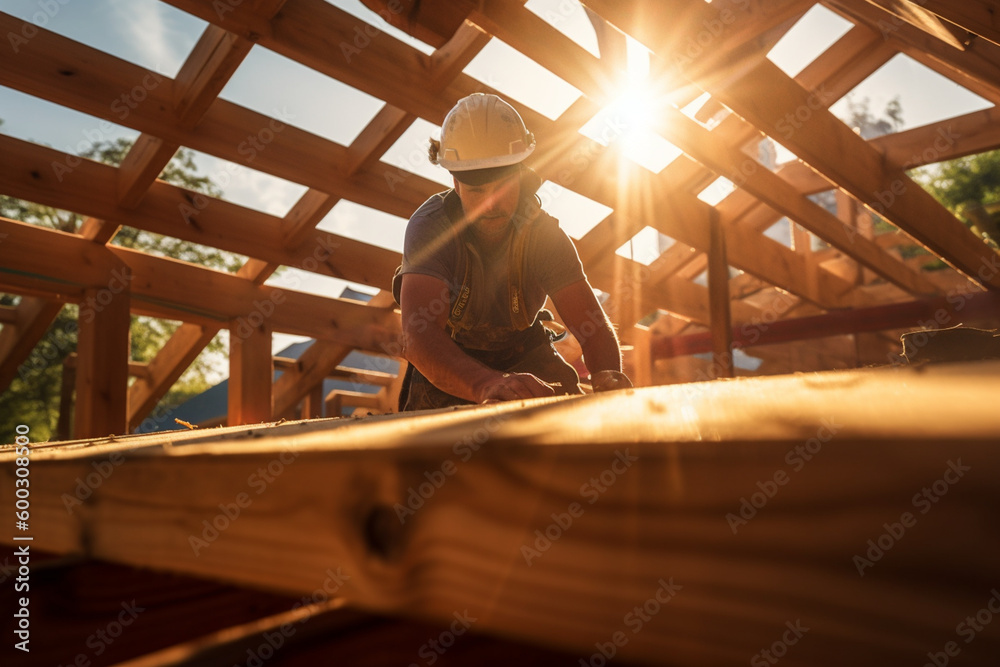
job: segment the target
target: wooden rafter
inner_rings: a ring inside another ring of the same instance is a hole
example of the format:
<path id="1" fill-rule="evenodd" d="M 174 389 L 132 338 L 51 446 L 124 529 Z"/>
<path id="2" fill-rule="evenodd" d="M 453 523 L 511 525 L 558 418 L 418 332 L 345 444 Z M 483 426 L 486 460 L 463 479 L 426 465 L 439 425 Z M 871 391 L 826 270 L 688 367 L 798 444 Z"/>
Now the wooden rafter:
<path id="1" fill-rule="evenodd" d="M 1000 295 L 994 292 L 981 292 L 958 298 L 954 296 L 923 300 L 902 302 L 844 311 L 837 311 L 813 316 L 782 319 L 771 323 L 765 327 L 750 327 L 738 324 L 731 329 L 734 342 L 743 347 L 793 342 L 831 336 L 891 330 L 913 327 L 942 328 L 955 325 L 961 322 L 994 327 L 1000 324 Z M 664 358 L 712 351 L 711 331 L 677 336 L 661 336 L 653 340 L 654 357 Z"/>
<path id="2" fill-rule="evenodd" d="M 987 41 L 975 40 L 960 51 L 864 0 L 824 0 L 823 4 L 854 22 L 866 25 L 885 39 L 901 52 L 937 72 L 996 104 L 1000 101 L 1000 47 Z"/>
<path id="3" fill-rule="evenodd" d="M 985 0 L 965 0 L 958 2 L 943 0 L 920 0 L 919 4 L 925 9 L 973 34 L 981 37 L 1000 47 L 1000 12 L 996 2 Z"/>
<path id="4" fill-rule="evenodd" d="M 894 17 L 907 23 L 953 47 L 962 50 L 968 39 L 968 33 L 949 22 L 941 20 L 939 16 L 923 7 L 924 0 L 913 2 L 909 0 L 865 0 L 871 4 L 884 10 Z"/>
<path id="5" fill-rule="evenodd" d="M 1000 287 L 996 274 L 976 270 L 993 267 L 993 255 L 927 197 L 915 192 L 901 170 L 927 158 L 926 144 L 953 126 L 941 124 L 864 143 L 836 127 L 822 108 L 811 115 L 819 129 L 796 131 L 790 144 L 819 174 L 800 164 L 750 174 L 738 183 L 742 189 L 714 209 L 692 195 L 717 174 L 727 174 L 747 160 L 738 148 L 767 132 L 790 106 L 810 102 L 761 57 L 813 2 L 805 0 L 717 0 L 709 5 L 682 1 L 587 2 L 588 15 L 610 34 L 618 24 L 662 54 L 677 53 L 713 21 L 712 46 L 683 64 L 665 57 L 655 63 L 654 73 L 694 81 L 675 96 L 690 101 L 703 87 L 716 95 L 708 109 L 736 109 L 711 132 L 669 110 L 662 133 L 689 153 L 656 176 L 637 169 L 617 174 L 618 152 L 577 135 L 577 128 L 606 103 L 617 78 L 611 59 L 595 59 L 516 0 L 486 0 L 468 5 L 468 21 L 452 10 L 457 32 L 430 56 L 384 34 L 364 33 L 368 23 L 322 0 L 262 0 L 220 9 L 210 0 L 168 0 L 210 24 L 175 79 L 166 78 L 43 29 L 21 47 L 18 67 L 0 71 L 0 84 L 136 129 L 142 134 L 120 168 L 112 168 L 13 139 L 1 138 L 0 192 L 91 216 L 74 238 L 100 247 L 124 224 L 249 256 L 236 276 L 196 275 L 245 295 L 255 294 L 279 265 L 302 266 L 320 249 L 336 249 L 333 257 L 315 263 L 317 272 L 384 288 L 399 254 L 315 229 L 341 198 L 404 217 L 440 186 L 379 159 L 417 117 L 437 124 L 457 97 L 491 89 L 462 72 L 469 61 L 494 34 L 585 93 L 555 122 L 524 106 L 523 115 L 540 140 L 534 164 L 542 176 L 616 209 L 577 245 L 594 285 L 632 302 L 618 305 L 628 321 L 664 307 L 694 322 L 708 322 L 708 291 L 691 281 L 703 270 L 710 243 L 706 222 L 718 211 L 727 235 L 730 263 L 747 272 L 740 283 L 750 290 L 768 283 L 792 294 L 803 312 L 870 305 L 916 293 L 939 293 L 947 282 L 924 274 L 919 258 L 903 261 L 891 244 L 852 233 L 852 219 L 837 220 L 805 197 L 834 183 L 874 209 L 892 194 L 889 219 L 969 276 Z M 900 49 L 991 99 L 999 99 L 1000 48 L 988 41 L 992 23 L 980 0 L 958 9 L 934 1 L 918 12 L 938 28 L 950 22 L 985 37 L 949 47 L 906 22 L 886 34 L 877 21 L 886 13 L 872 4 L 902 6 L 906 0 L 832 0 L 826 3 L 860 23 L 795 79 L 806 90 L 848 91 Z M 387 102 L 351 146 L 340 145 L 217 97 L 255 42 Z M 309 190 L 283 219 L 157 183 L 156 176 L 181 144 L 306 186 Z M 242 312 L 194 299 L 184 304 L 170 285 L 157 291 L 145 285 L 133 297 L 133 311 L 188 319 L 162 357 L 130 388 L 130 421 L 140 420 L 214 334 Z M 84 279 L 59 292 L 51 278 L 68 275 L 46 265 L 54 274 L 9 279 L 25 295 L 0 332 L 0 380 L 11 375 L 58 310 L 59 298 L 78 298 L 92 288 Z M 998 144 L 994 109 L 957 119 L 954 139 L 935 159 L 977 152 Z M 678 245 L 648 268 L 612 253 L 646 224 L 677 239 Z M 788 215 L 834 245 L 847 233 L 841 255 L 802 252 L 809 235 L 799 231 L 794 250 L 760 235 L 779 215 Z M 311 374 L 333 366 L 354 345 L 308 317 L 301 330 L 321 330 Z M 109 95 L 148 79 L 147 100 L 120 119 L 106 103 Z M 250 162 L 238 149 L 241 139 L 277 122 L 274 140 Z M 735 319 L 759 317 L 770 289 L 743 300 L 733 281 Z M 856 258 L 895 284 L 858 289 L 868 279 L 851 264 Z M 143 277 L 164 265 L 142 253 L 126 256 Z M 288 406 L 302 397 L 303 387 L 281 388 L 274 400 Z M 0 12 L 0 31 L 16 33 L 25 23 Z M 361 345 L 386 350 L 376 333 L 366 329 Z M 648 201 L 622 198 L 626 181 Z M 186 286 L 196 276 L 185 267 L 172 269 Z M 810 153 L 798 149 L 828 135 L 833 138 Z M 391 302 L 384 291 L 373 302 L 383 314 Z M 366 36 L 364 48 L 350 48 L 359 27 Z M 765 93 L 759 103 L 746 93 L 754 86 Z M 282 314 L 268 325 L 293 326 Z M 309 382 L 290 373 L 284 385 Z M 842 143 L 852 158 L 828 150 Z M 387 173 L 401 179 L 387 190 Z"/>
<path id="6" fill-rule="evenodd" d="M 117 176 L 117 168 L 80 158 L 74 171 L 63 175 L 61 180 L 50 171 L 50 165 L 72 157 L 64 153 L 9 137 L 0 137 L 0 150 L 13 159 L 0 165 L 0 186 L 12 196 L 109 220 L 119 220 L 149 231 L 291 266 L 315 266 L 314 272 L 373 285 L 387 285 L 399 257 L 396 253 L 338 235 L 314 230 L 296 247 L 285 248 L 280 221 L 273 216 L 157 181 L 135 209 L 124 210 L 115 205 L 112 189 L 104 189 L 104 185 L 112 186 Z"/>
<path id="7" fill-rule="evenodd" d="M 782 273 L 783 267 L 799 261 L 777 243 L 767 244 L 762 250 L 760 242 L 730 244 L 729 260 L 734 266 L 763 277 L 775 284 L 796 293 L 804 293 L 809 299 L 828 306 L 843 305 L 838 299 L 849 298 L 850 286 L 846 285 L 830 290 L 818 290 L 825 278 L 820 278 L 818 282 L 801 280 L 802 270 Z M 655 216 L 643 216 L 640 220 L 648 219 L 663 233 L 703 251 L 710 247 L 706 223 L 711 208 L 688 193 L 672 191 L 668 177 L 657 178 L 657 210 Z M 589 53 L 575 45 L 563 45 L 560 51 L 548 48 L 548 31 L 555 32 L 551 27 L 526 10 L 521 9 L 525 16 L 507 25 L 494 17 L 489 22 L 490 28 L 544 65 L 561 60 L 562 54 L 571 53 L 580 70 L 599 71 L 601 66 Z M 579 160 L 572 156 L 585 153 L 580 149 L 566 151 L 570 158 L 549 165 L 548 172 L 571 175 L 574 189 L 579 188 L 582 180 L 591 196 L 598 193 L 597 201 L 613 207 L 623 206 L 618 188 L 608 174 L 621 172 L 622 167 L 616 164 L 613 169 L 590 168 L 587 174 L 580 173 Z M 627 176 L 617 175 L 622 182 L 631 183 L 630 191 L 643 191 L 644 171 L 635 167 L 628 167 Z M 612 242 L 616 248 L 639 229 L 634 227 L 627 236 L 615 238 Z M 571 79 L 574 84 L 586 89 L 587 82 L 599 77 Z M 898 275 L 902 267 L 894 266 L 888 270 L 892 276 Z M 602 238 L 593 245 L 597 248 L 607 243 L 608 238 Z M 928 291 L 932 286 L 923 283 L 918 291 Z M 740 169 L 732 164 L 725 171 L 731 173 Z M 679 121 L 690 121 L 679 114 L 674 114 Z M 670 133 L 672 124 L 666 123 L 663 129 Z M 502 15 L 507 19 L 516 14 L 512 11 Z M 692 142 L 696 153 L 701 140 Z M 602 91 L 587 91 L 599 96 Z M 585 249 L 589 239 L 584 239 L 582 244 Z M 704 140 L 712 140 L 706 132 Z M 822 270 L 809 273 L 821 274 Z"/>
<path id="8" fill-rule="evenodd" d="M 99 246 L 73 235 L 0 218 L 0 230 L 18 239 L 0 245 L 5 270 L 1 274 L 4 289 L 27 289 L 47 292 L 53 298 L 79 301 L 87 288 L 106 288 L 116 279 L 114 270 L 126 266 L 130 272 L 128 278 L 117 277 L 117 283 L 126 283 L 131 291 L 133 313 L 200 322 L 225 322 L 245 318 L 250 325 L 255 318 L 267 320 L 273 330 L 342 342 L 358 348 L 379 351 L 398 334 L 398 320 L 393 321 L 391 309 L 370 308 L 352 301 L 317 296 L 258 284 L 231 274 L 115 246 Z M 25 252 L 32 248 L 45 248 L 45 253 Z M 37 259 L 43 253 L 46 260 Z"/>
<path id="9" fill-rule="evenodd" d="M 183 325 L 178 333 L 181 337 L 177 345 L 170 346 L 170 353 L 159 374 L 146 383 L 135 382 L 131 388 L 135 406 L 144 406 L 130 415 L 132 423 L 142 419 L 204 346 L 211 340 L 214 330 L 204 330 L 196 325 Z M 416 116 L 386 104 L 348 148 L 347 175 L 352 175 L 378 161 L 379 156 L 399 138 Z M 306 192 L 281 222 L 284 245 L 294 247 L 307 241 L 310 234 L 337 202 L 337 197 L 312 189 Z M 472 26 L 463 26 L 453 39 L 436 52 L 431 59 L 434 80 L 443 83 L 460 71 L 486 43 L 487 38 L 479 29 Z M 275 385 L 273 399 L 276 414 L 283 414 L 309 391 L 308 381 L 288 372 Z M 327 372 L 348 353 L 349 349 L 318 340 L 308 354 L 310 371 L 319 374 Z M 261 285 L 277 268 L 277 264 L 251 258 L 237 273 Z M 387 306 L 392 304 L 377 297 L 370 304 L 376 306 Z"/>
<path id="10" fill-rule="evenodd" d="M 209 26 L 179 71 L 172 87 L 177 118 L 184 126 L 193 127 L 224 86 L 252 46 L 251 42 L 241 39 L 214 26 Z M 134 208 L 180 146 L 144 133 L 139 137 L 126 155 L 118 172 L 117 201 L 121 208 Z M 14 332 L 5 332 L 0 342 L 0 364 L 5 370 L 0 373 L 0 386 L 6 387 L 10 381 L 7 377 L 35 345 L 61 308 L 59 302 L 34 303 L 36 297 L 29 297 L 18 306 L 26 320 L 29 313 L 39 321 L 24 321 L 20 329 L 20 339 L 13 344 L 5 342 Z M 117 225 L 95 218 L 89 218 L 80 229 L 81 235 L 97 243 L 107 243 L 116 233 Z M 285 0 L 268 0 L 263 11 L 276 11 Z"/>
<path id="11" fill-rule="evenodd" d="M 915 183 L 901 170 L 886 166 L 877 152 L 824 108 L 815 109 L 808 121 L 776 138 L 818 171 L 837 183 L 863 203 L 904 230 L 967 275 L 981 279 L 981 268 L 993 266 L 997 254 L 978 239 L 928 193 Z M 785 104 L 791 102 L 798 108 L 810 108 L 811 94 L 798 86 L 769 62 L 762 62 L 757 68 L 718 94 L 729 105 L 760 127 L 780 126 L 787 113 Z M 983 281 L 995 287 L 1000 286 L 1000 275 Z"/>

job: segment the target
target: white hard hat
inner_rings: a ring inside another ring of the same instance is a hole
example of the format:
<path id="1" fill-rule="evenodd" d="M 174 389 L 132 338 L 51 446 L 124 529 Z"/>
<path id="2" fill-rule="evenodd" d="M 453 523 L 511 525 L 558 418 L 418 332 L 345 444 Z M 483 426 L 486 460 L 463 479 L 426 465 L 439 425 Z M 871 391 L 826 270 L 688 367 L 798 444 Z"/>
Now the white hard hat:
<path id="1" fill-rule="evenodd" d="M 510 166 L 520 163 L 532 153 L 535 147 L 534 135 L 528 131 L 520 115 L 510 104 L 493 94 L 475 93 L 460 100 L 445 118 L 442 128 L 440 145 L 432 141 L 431 161 L 452 172 L 461 172 Z"/>

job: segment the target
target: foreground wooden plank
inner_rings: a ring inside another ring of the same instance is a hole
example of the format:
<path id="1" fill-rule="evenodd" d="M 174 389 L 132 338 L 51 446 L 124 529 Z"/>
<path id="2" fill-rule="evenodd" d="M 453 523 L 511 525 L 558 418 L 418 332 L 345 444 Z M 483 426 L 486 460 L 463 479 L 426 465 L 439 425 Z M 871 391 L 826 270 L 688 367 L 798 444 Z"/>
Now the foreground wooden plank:
<path id="1" fill-rule="evenodd" d="M 31 548 L 89 556 L 294 594 L 309 593 L 329 567 L 350 576 L 341 593 L 356 607 L 444 622 L 467 614 L 477 630 L 563 648 L 594 664 L 612 650 L 619 659 L 683 665 L 732 664 L 781 654 L 783 665 L 831 664 L 849 655 L 851 665 L 920 664 L 952 643 L 972 662 L 1000 649 L 996 632 L 973 632 L 962 620 L 976 615 L 995 596 L 998 535 L 991 527 L 998 496 L 1000 414 L 982 405 L 997 392 L 1000 363 L 870 370 L 714 382 L 363 420 L 317 421 L 38 446 L 31 456 Z M 2 454 L 2 504 L 13 505 L 13 453 Z"/>

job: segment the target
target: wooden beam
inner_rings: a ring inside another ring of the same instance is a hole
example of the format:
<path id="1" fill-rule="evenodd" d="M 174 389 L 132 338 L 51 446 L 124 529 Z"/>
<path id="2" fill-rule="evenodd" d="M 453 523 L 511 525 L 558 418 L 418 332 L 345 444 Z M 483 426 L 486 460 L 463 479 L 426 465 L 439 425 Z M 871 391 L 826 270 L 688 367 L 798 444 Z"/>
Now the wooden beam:
<path id="1" fill-rule="evenodd" d="M 680 148 L 720 174 L 725 175 L 739 187 L 745 189 L 773 209 L 786 215 L 836 247 L 851 255 L 887 279 L 916 294 L 930 294 L 936 292 L 936 286 L 919 274 L 888 255 L 874 243 L 855 234 L 827 211 L 796 191 L 795 188 L 742 152 L 715 139 L 714 133 L 708 131 L 672 107 L 665 107 L 660 113 L 656 128 Z"/>
<path id="2" fill-rule="evenodd" d="M 1000 12 L 996 2 L 988 0 L 965 0 L 960 3 L 937 0 L 920 0 L 920 4 L 924 9 L 929 11 L 964 30 L 988 40 L 994 44 L 1000 46 Z"/>
<path id="3" fill-rule="evenodd" d="M 1000 297 L 993 292 L 954 295 L 927 300 L 912 301 L 844 311 L 834 311 L 820 315 L 765 322 L 737 324 L 732 327 L 733 343 L 740 347 L 751 347 L 822 338 L 830 336 L 889 330 L 903 328 L 945 328 L 963 323 L 976 326 L 995 327 L 1000 326 Z M 652 344 L 654 358 L 664 358 L 709 352 L 713 350 L 713 339 L 710 331 L 693 334 L 659 337 Z"/>
<path id="4" fill-rule="evenodd" d="M 185 146 L 257 170 L 349 199 L 360 204 L 406 217 L 439 186 L 411 172 L 388 189 L 385 174 L 399 171 L 390 164 L 374 164 L 347 178 L 347 148 L 298 128 L 279 118 L 271 118 L 218 98 L 193 130 L 185 128 L 172 113 L 172 80 L 41 28 L 18 55 L 19 68 L 5 68 L 0 74 L 0 83 L 76 110 L 150 134 L 166 142 Z M 119 98 L 122 90 L 130 90 L 138 84 L 143 85 L 147 98 L 122 118 L 106 100 Z M 71 156 L 66 160 L 46 164 L 41 174 L 51 172 L 56 164 L 56 176 L 71 175 L 79 158 Z M 0 32 L 21 31 L 23 22 L 0 12 Z M 248 141 L 266 130 L 274 138 L 259 151 Z M 449 103 L 440 100 L 441 114 L 432 116 L 432 122 L 440 122 Z M 207 3 L 208 14 L 218 19 L 216 12 Z M 400 58 L 402 49 L 396 48 L 391 57 Z M 194 217 L 202 210 L 195 206 Z M 321 2 L 336 13 L 340 11 Z"/>
<path id="5" fill-rule="evenodd" d="M 1000 109 L 994 107 L 873 139 L 869 142 L 875 149 L 883 154 L 888 164 L 906 170 L 993 150 L 1000 148 Z"/>
<path id="6" fill-rule="evenodd" d="M 152 185 L 141 203 L 132 210 L 118 207 L 113 196 L 117 174 L 114 167 L 64 154 L 54 150 L 9 137 L 0 137 L 0 149 L 11 158 L 0 165 L 0 190 L 11 196 L 137 227 L 176 238 L 262 259 L 278 264 L 305 268 L 314 272 L 366 284 L 388 287 L 392 272 L 400 261 L 397 253 L 342 236 L 315 230 L 303 232 L 304 240 L 294 247 L 285 247 L 280 221 L 276 217 L 158 181 Z M 71 173 L 52 174 L 51 165 L 69 159 L 78 162 Z"/>
<path id="7" fill-rule="evenodd" d="M 351 606 L 442 623 L 466 612 L 478 632 L 525 639 L 586 657 L 597 653 L 594 642 L 631 632 L 615 656 L 623 662 L 657 663 L 667 656 L 680 667 L 738 663 L 772 645 L 790 625 L 810 629 L 787 655 L 800 664 L 823 664 L 847 654 L 860 667 L 892 664 L 942 648 L 959 620 L 985 606 L 991 595 L 1000 540 L 988 520 L 1000 499 L 995 481 L 1000 472 L 995 443 L 1000 417 L 980 404 L 997 391 L 1000 363 L 849 371 L 654 388 L 564 399 L 516 402 L 422 415 L 131 437 L 91 445 L 39 445 L 32 449 L 34 547 L 295 595 L 310 595 L 337 566 L 349 577 L 336 592 Z M 125 460 L 71 513 L 61 495 L 114 454 Z M 408 509 L 408 489 L 417 487 L 444 462 L 455 464 L 454 473 L 402 523 L 394 508 Z M 987 631 L 962 648 L 962 657 L 986 665 L 1000 648 L 1000 640 Z M 0 504 L 14 502 L 15 453 L 0 453 Z M 253 498 L 223 532 L 206 531 L 225 506 L 247 496 Z M 649 620 L 637 634 L 622 617 L 651 598 Z M 740 509 L 763 486 L 774 491 L 754 514 Z M 487 433 L 490 441 L 476 450 L 454 447 L 476 433 Z M 910 499 L 940 479 L 938 501 Z M 893 545 L 865 555 L 884 533 Z M 609 469 L 608 483 L 580 488 Z M 269 465 L 267 493 L 254 494 Z M 551 523 L 557 539 L 537 541 Z M 187 490 L 183 504 L 176 501 L 179 483 Z M 631 425 L 624 444 L 621 423 Z M 885 621 L 873 632 L 871 618 Z"/>
<path id="8" fill-rule="evenodd" d="M 391 25 L 435 47 L 441 47 L 459 30 L 465 18 L 474 5 L 471 0 L 458 0 L 419 3 L 412 3 L 405 13 L 403 4 L 390 0 L 362 0 L 363 4 L 373 12 L 377 13 Z"/>
<path id="9" fill-rule="evenodd" d="M 295 291 L 260 285 L 228 273 L 115 246 L 98 246 L 77 236 L 0 218 L 0 230 L 10 235 L 0 247 L 5 270 L 0 272 L 0 286 L 20 287 L 24 282 L 45 288 L 51 297 L 69 300 L 84 300 L 85 290 L 92 286 L 119 288 L 124 282 L 132 292 L 132 312 L 171 319 L 216 322 L 228 322 L 241 318 L 247 327 L 255 327 L 258 319 L 268 320 L 272 330 L 327 339 L 364 349 L 381 350 L 381 346 L 395 340 L 398 330 L 398 319 L 391 308 L 372 308 L 347 300 L 322 297 Z M 23 276 L 12 271 L 31 272 L 32 262 L 45 261 L 46 277 Z M 15 248 L 46 248 L 46 260 L 34 259 L 42 254 L 14 253 Z M 123 263 L 130 273 L 122 273 Z"/>
<path id="10" fill-rule="evenodd" d="M 270 421 L 272 414 L 272 395 L 273 369 L 271 347 L 272 339 L 271 332 L 266 323 L 251 327 L 239 322 L 233 322 L 230 327 L 230 346 L 228 390 L 228 425 L 232 426 Z"/>
<path id="11" fill-rule="evenodd" d="M 700 82 L 721 101 L 759 128 L 768 128 L 775 138 L 820 172 L 843 187 L 861 201 L 906 230 L 928 247 L 971 277 L 975 277 L 979 271 L 992 269 L 997 255 L 977 239 L 926 192 L 914 183 L 901 171 L 885 169 L 879 157 L 864 141 L 826 110 L 818 95 L 804 90 L 766 59 L 758 59 L 756 66 L 747 70 L 724 86 L 707 75 Z M 660 44 L 668 33 L 663 27 L 650 22 L 638 22 L 631 26 L 641 38 Z M 708 21 L 715 17 L 714 11 L 699 6 L 690 10 Z M 808 111 L 807 121 L 800 121 L 788 108 Z M 624 3 L 615 10 L 620 14 L 634 3 Z M 1000 276 L 994 276 L 995 286 L 1000 286 Z"/>
<path id="12" fill-rule="evenodd" d="M 966 45 L 964 51 L 959 51 L 870 3 L 856 0 L 824 0 L 822 4 L 853 22 L 866 25 L 880 35 L 899 51 L 937 72 L 996 104 L 1000 104 L 1000 48 L 985 40 L 976 40 Z"/>
<path id="13" fill-rule="evenodd" d="M 623 218 L 619 215 L 595 227 L 580 244 L 582 257 L 590 256 L 589 245 L 595 253 L 608 246 L 617 247 L 640 228 L 642 224 L 651 224 L 665 234 L 703 251 L 709 248 L 707 225 L 699 222 L 707 219 L 712 208 L 686 192 L 676 192 L 666 177 L 652 179 L 639 167 L 612 161 L 615 153 L 578 141 L 575 147 L 564 151 L 560 157 L 546 163 L 542 172 L 555 182 L 588 194 L 591 198 L 614 208 L 620 214 L 624 206 L 630 212 Z M 796 254 L 774 242 L 753 240 L 740 231 L 740 242 L 731 243 L 730 260 L 734 266 L 762 277 L 774 284 L 826 306 L 840 306 L 852 298 L 849 284 L 837 284 L 838 279 L 822 270 L 805 270 Z M 516 30 L 497 20 L 502 35 L 535 60 L 545 65 L 561 60 L 563 55 L 545 46 L 548 40 L 526 39 Z M 584 63 L 595 72 L 601 67 L 588 52 L 575 45 L 571 51 L 574 60 Z M 705 131 L 688 147 L 699 155 L 709 136 Z M 912 278 L 912 271 L 893 262 L 886 270 L 895 276 L 901 271 Z M 873 261 L 886 265 L 882 252 L 869 247 Z M 655 213 L 642 206 L 648 197 L 658 208 Z M 589 80 L 581 78 L 570 81 L 586 90 Z M 681 123 L 694 124 L 680 113 L 671 115 Z M 799 277 L 807 273 L 816 276 L 816 280 L 804 281 Z M 630 219 L 631 228 L 627 224 L 615 225 L 613 221 Z M 738 165 L 750 159 L 741 155 Z M 597 96 L 603 91 L 586 91 Z M 738 166 L 727 171 L 740 172 Z M 758 179 L 768 176 L 760 173 Z"/>
<path id="14" fill-rule="evenodd" d="M 329 298 L 268 286 L 259 286 L 250 281 L 222 272 L 175 260 L 153 257 L 137 251 L 115 248 L 112 252 L 132 268 L 134 275 L 133 293 L 135 311 L 162 316 L 172 310 L 175 318 L 183 314 L 196 318 L 228 321 L 242 319 L 246 327 L 253 328 L 260 319 L 267 320 L 273 331 L 327 339 L 362 349 L 379 351 L 384 343 L 394 340 L 398 327 L 398 317 L 393 321 L 392 308 L 372 308 L 343 299 Z"/>
<path id="15" fill-rule="evenodd" d="M 324 415 L 324 399 L 322 383 L 316 385 L 307 391 L 303 398 L 301 414 L 303 419 L 311 419 L 322 418 Z"/>
<path id="16" fill-rule="evenodd" d="M 17 308 L 18 323 L 4 326 L 0 333 L 0 392 L 5 391 L 18 372 L 29 373 L 30 369 L 21 370 L 21 366 L 47 330 L 64 305 L 62 302 L 34 297 L 24 296 Z"/>
<path id="17" fill-rule="evenodd" d="M 1000 112 L 994 107 L 896 133 L 874 138 L 867 142 L 879 153 L 890 168 L 908 170 L 929 164 L 951 160 L 1000 148 Z M 799 161 L 782 164 L 777 173 L 784 179 L 793 184 L 798 191 L 806 195 L 828 190 L 833 187 L 829 180 Z M 735 193 L 720 204 L 720 208 L 728 210 L 731 219 L 736 220 L 748 214 L 752 209 L 752 199 Z M 737 211 L 737 198 L 742 200 Z"/>
<path id="18" fill-rule="evenodd" d="M 274 383 L 274 414 L 283 414 L 293 408 L 306 394 L 313 387 L 322 383 L 338 366 L 351 351 L 350 347 L 318 340 L 300 356 L 298 367 L 284 372 Z M 387 310 L 391 313 L 395 304 L 391 292 L 383 291 L 375 295 L 366 307 L 375 310 Z M 397 340 L 384 342 L 379 352 L 399 356 L 402 350 Z"/>
<path id="19" fill-rule="evenodd" d="M 349 176 L 378 163 L 378 158 L 407 128 L 415 116 L 387 104 L 366 126 L 348 149 L 346 172 Z M 154 381 L 133 384 L 132 391 L 136 394 L 135 403 L 144 407 L 132 415 L 133 421 L 146 414 L 209 340 L 214 332 L 185 324 L 176 334 L 184 337 L 162 366 Z M 340 198 L 311 188 L 300 198 L 281 222 L 283 245 L 293 247 L 306 243 L 318 223 L 331 211 Z M 432 55 L 430 65 L 436 86 L 443 86 L 461 71 L 478 51 L 487 43 L 489 37 L 473 25 L 465 24 L 447 44 Z M 278 268 L 278 264 L 252 258 L 237 273 L 261 285 Z M 284 393 L 289 389 L 287 384 L 277 388 L 276 403 L 284 405 Z"/>
<path id="20" fill-rule="evenodd" d="M 0 391 L 6 390 L 13 378 L 14 373 L 38 343 L 58 314 L 64 305 L 61 301 L 31 296 L 24 296 L 16 308 L 17 326 L 5 328 L 0 334 Z M 94 218 L 88 218 L 82 224 L 79 231 L 81 236 L 98 244 L 103 244 L 110 240 L 115 232 L 116 227 Z"/>
<path id="21" fill-rule="evenodd" d="M 910 179 L 902 170 L 887 168 L 877 153 L 864 141 L 814 100 L 814 95 L 802 89 L 767 60 L 725 89 L 715 91 L 724 102 L 759 127 L 777 127 L 776 139 L 867 206 L 904 230 L 929 249 L 967 275 L 993 287 L 1000 287 L 1000 275 L 984 278 L 996 263 L 999 256 L 975 236 L 928 193 Z M 801 122 L 788 112 L 789 108 L 810 110 L 808 121 Z"/>
<path id="22" fill-rule="evenodd" d="M 131 433 L 141 425 L 145 431 L 160 430 L 171 427 L 173 423 L 167 411 L 155 411 L 156 404 L 216 335 L 219 329 L 213 327 L 205 327 L 194 324 L 182 324 L 149 363 L 147 377 L 138 379 L 129 386 L 129 418 L 128 429 Z"/>
<path id="23" fill-rule="evenodd" d="M 765 55 L 772 45 L 761 39 L 773 28 L 801 15 L 814 4 L 812 0 L 726 0 L 711 3 L 711 7 L 702 7 L 680 0 L 638 0 L 627 2 L 608 0 L 586 0 L 587 6 L 626 33 L 636 38 L 654 52 L 670 56 L 664 72 L 669 72 L 674 87 L 702 78 L 727 79 L 738 76 L 744 66 Z M 655 35 L 647 29 L 650 25 L 658 26 Z"/>
<path id="24" fill-rule="evenodd" d="M 129 280 L 119 289 L 110 287 L 88 287 L 84 290 L 78 325 L 78 334 L 75 402 L 73 431 L 76 438 L 89 438 L 127 433 L 127 407 L 128 365 L 130 354 L 130 335 Z"/>
<path id="25" fill-rule="evenodd" d="M 713 360 L 712 373 L 714 378 L 731 378 L 734 374 L 732 343 L 729 280 L 729 266 L 727 261 L 725 233 L 717 215 L 713 215 L 710 219 L 711 248 L 708 254 L 708 273 L 711 320 L 712 356 Z"/>
<path id="26" fill-rule="evenodd" d="M 7 219 L 0 217 L 0 227 L 6 235 L 0 245 L 0 287 L 16 293 L 19 288 L 42 289 L 59 301 L 79 301 L 87 287 L 104 287 L 115 271 L 123 267 L 106 247 L 85 241 L 77 235 Z"/>
<path id="27" fill-rule="evenodd" d="M 941 20 L 939 16 L 923 8 L 924 0 L 917 3 L 906 0 L 865 0 L 871 4 L 878 7 L 956 49 L 964 50 L 965 43 L 968 39 L 967 31 L 962 31 L 952 24 Z"/>
<path id="28" fill-rule="evenodd" d="M 795 78 L 804 88 L 824 91 L 820 102 L 829 105 L 843 97 L 894 56 L 896 52 L 876 33 L 864 26 L 855 26 L 803 69 Z M 712 131 L 720 140 L 735 146 L 743 146 L 750 142 L 763 138 L 765 134 L 736 114 L 730 113 Z M 683 180 L 686 188 L 702 188 L 715 178 L 715 174 L 685 156 L 681 156 L 667 167 L 670 179 Z M 747 193 L 737 191 L 729 196 L 720 207 L 731 206 L 735 197 L 752 202 L 752 197 Z M 723 221 L 729 217 L 724 214 Z"/>

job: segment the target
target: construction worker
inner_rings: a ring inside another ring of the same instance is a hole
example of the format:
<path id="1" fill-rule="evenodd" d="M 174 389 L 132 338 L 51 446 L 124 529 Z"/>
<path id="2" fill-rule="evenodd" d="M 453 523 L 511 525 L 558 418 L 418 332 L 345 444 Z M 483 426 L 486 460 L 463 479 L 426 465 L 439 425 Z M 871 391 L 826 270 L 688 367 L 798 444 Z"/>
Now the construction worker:
<path id="1" fill-rule="evenodd" d="M 631 387 L 631 382 L 622 372 L 620 347 L 614 332 L 585 275 L 572 241 L 542 209 L 536 193 L 542 183 L 535 172 L 521 164 L 535 149 L 535 141 L 516 109 L 496 95 L 477 93 L 460 100 L 444 119 L 440 142 L 431 140 L 430 161 L 452 172 L 454 188 L 430 197 L 411 217 L 406 230 L 402 265 L 394 277 L 393 290 L 402 312 L 403 355 L 411 364 L 399 403 L 403 411 L 582 392 L 577 371 L 562 358 L 553 346 L 554 333 L 542 324 L 553 316 L 542 308 L 549 295 L 567 327 L 581 345 L 594 391 Z"/>

